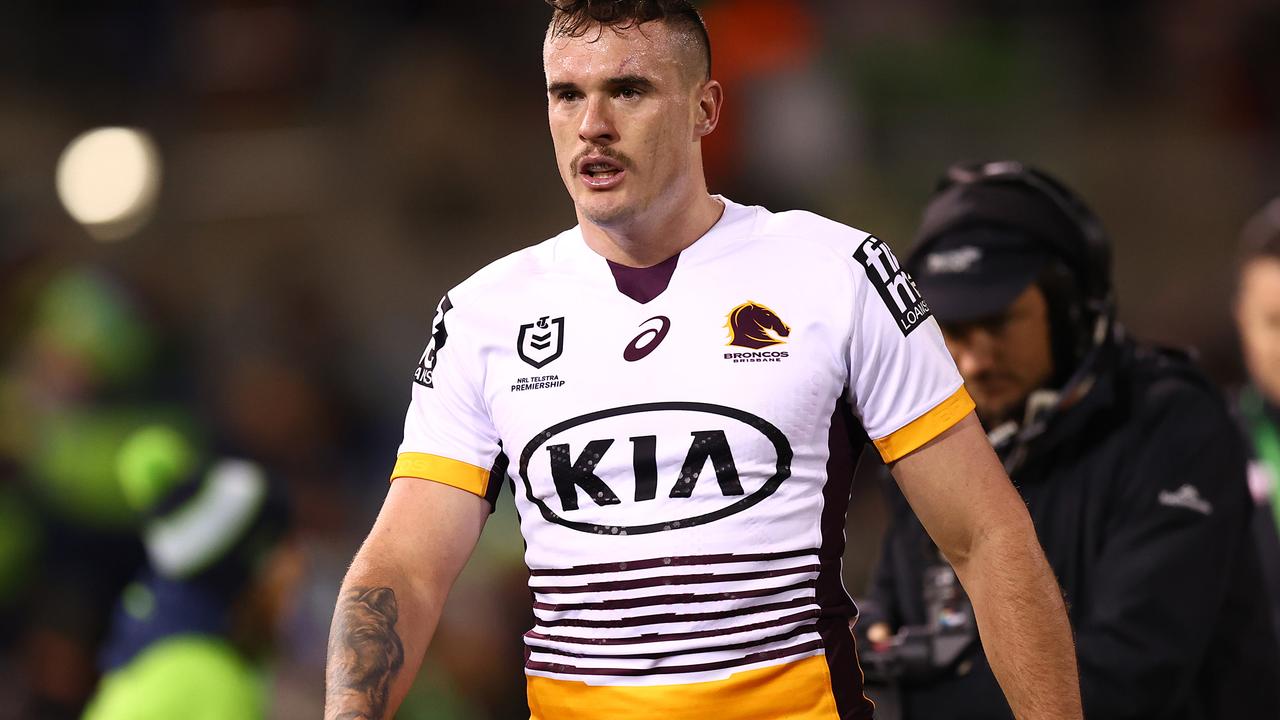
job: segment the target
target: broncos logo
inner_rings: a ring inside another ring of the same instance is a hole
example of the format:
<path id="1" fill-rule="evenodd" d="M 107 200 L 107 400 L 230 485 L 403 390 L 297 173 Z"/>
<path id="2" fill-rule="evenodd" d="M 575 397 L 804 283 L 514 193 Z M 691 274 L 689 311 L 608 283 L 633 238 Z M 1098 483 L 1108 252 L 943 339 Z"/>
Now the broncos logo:
<path id="1" fill-rule="evenodd" d="M 733 308 L 730 312 L 725 326 L 730 330 L 731 338 L 727 345 L 754 349 L 758 349 L 786 342 L 781 339 L 789 336 L 790 328 L 776 313 L 764 305 L 749 301 Z"/>

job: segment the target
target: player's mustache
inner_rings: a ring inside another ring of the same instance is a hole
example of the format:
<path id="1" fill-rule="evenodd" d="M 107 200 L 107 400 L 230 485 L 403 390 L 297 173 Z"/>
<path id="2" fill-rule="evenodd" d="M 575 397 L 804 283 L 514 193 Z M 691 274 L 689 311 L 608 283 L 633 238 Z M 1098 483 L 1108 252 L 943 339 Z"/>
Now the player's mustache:
<path id="1" fill-rule="evenodd" d="M 575 155 L 570 164 L 571 171 L 576 172 L 580 166 L 581 161 L 585 158 L 591 156 L 596 156 L 608 158 L 617 162 L 625 169 L 631 169 L 632 165 L 631 159 L 624 154 L 611 148 L 600 146 L 598 147 L 590 147 Z"/>

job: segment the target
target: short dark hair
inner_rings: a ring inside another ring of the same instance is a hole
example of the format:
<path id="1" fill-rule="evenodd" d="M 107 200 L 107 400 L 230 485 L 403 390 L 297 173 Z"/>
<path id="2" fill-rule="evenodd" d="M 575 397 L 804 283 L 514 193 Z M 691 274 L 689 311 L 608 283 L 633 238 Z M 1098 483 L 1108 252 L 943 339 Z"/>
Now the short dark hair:
<path id="1" fill-rule="evenodd" d="M 1239 246 L 1239 258 L 1238 265 L 1241 269 L 1250 262 L 1259 259 L 1268 258 L 1280 260 L 1280 196 L 1268 203 L 1248 221 L 1242 231 Z"/>
<path id="2" fill-rule="evenodd" d="M 653 21 L 662 21 L 689 32 L 702 48 L 705 65 L 705 78 L 711 79 L 711 47 L 707 28 L 700 12 L 690 0 L 544 0 L 554 9 L 549 31 L 552 37 L 580 37 L 586 34 L 592 26 L 606 27 L 623 30 Z"/>

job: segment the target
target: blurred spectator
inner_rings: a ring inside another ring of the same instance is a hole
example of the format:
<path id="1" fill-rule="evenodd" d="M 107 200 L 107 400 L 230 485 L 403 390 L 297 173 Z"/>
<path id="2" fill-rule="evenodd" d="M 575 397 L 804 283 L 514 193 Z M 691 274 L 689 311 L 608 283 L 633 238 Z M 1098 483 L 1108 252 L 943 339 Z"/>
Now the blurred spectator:
<path id="1" fill-rule="evenodd" d="M 1115 320 L 1110 274 L 1110 244 L 1099 222 L 1076 196 L 1047 175 L 1012 162 L 952 166 L 927 207 L 908 266 L 935 313 L 993 444 L 1027 504 L 1047 556 L 1064 590 L 1076 638 L 1085 716 L 1097 720 L 1128 718 L 1202 719 L 1276 717 L 1280 712 L 1280 671 L 1257 556 L 1247 532 L 1248 502 L 1243 448 L 1218 393 L 1184 353 L 1136 344 Z M 872 670 L 900 682 L 904 718 L 1011 718 L 976 636 L 968 598 L 899 494 L 866 617 Z"/>
<path id="2" fill-rule="evenodd" d="M 119 465 L 122 485 L 131 505 L 147 517 L 143 531 L 149 564 L 120 598 L 102 661 L 106 673 L 85 715 L 86 720 L 107 720 L 263 718 L 267 716 L 267 695 L 260 662 L 272 651 L 276 625 L 299 579 L 300 565 L 296 544 L 289 538 L 288 504 L 279 484 L 270 482 L 260 466 L 244 460 L 226 459 L 204 462 L 181 434 L 169 427 L 153 426 L 135 432 L 122 448 Z"/>
<path id="3" fill-rule="evenodd" d="M 29 513 L 26 533 L 37 532 L 40 539 L 39 572 L 22 578 L 18 587 L 27 593 L 28 612 L 23 627 L 24 669 L 28 686 L 23 703 L 25 717 L 54 719 L 78 716 L 97 679 L 94 657 L 107 629 L 109 607 L 143 560 L 142 548 L 136 534 L 136 515 L 125 501 L 115 475 L 115 457 L 125 437 L 146 423 L 160 421 L 186 428 L 194 424 L 169 384 L 178 367 L 162 355 L 164 344 L 132 293 L 105 271 L 87 266 L 72 266 L 50 273 L 35 293 L 21 338 L 4 368 L 5 454 L 14 465 L 15 482 L 3 489 L 14 502 L 23 502 Z"/>
<path id="4" fill-rule="evenodd" d="M 1241 418 L 1253 454 L 1249 467 L 1250 487 L 1258 509 L 1255 519 L 1255 532 L 1272 601 L 1273 621 L 1280 631 L 1280 540 L 1276 534 L 1280 523 L 1280 504 L 1277 500 L 1277 489 L 1280 484 L 1280 198 L 1276 198 L 1256 214 L 1246 226 L 1242 235 L 1235 311 L 1249 382 L 1240 392 L 1238 401 Z"/>

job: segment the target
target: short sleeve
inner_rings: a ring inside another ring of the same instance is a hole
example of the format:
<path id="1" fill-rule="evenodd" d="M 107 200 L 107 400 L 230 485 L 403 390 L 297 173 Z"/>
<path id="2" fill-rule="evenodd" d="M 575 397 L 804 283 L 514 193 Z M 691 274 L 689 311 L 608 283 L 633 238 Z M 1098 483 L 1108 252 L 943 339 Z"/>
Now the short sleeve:
<path id="1" fill-rule="evenodd" d="M 914 283 L 885 243 L 870 235 L 860 243 L 854 253 L 854 314 L 849 349 L 850 401 L 885 462 L 893 462 L 921 447 L 967 415 L 974 407 L 942 337 L 940 329 Z"/>
<path id="2" fill-rule="evenodd" d="M 485 498 L 494 505 L 506 472 L 506 462 L 497 433 L 487 411 L 477 376 L 481 360 L 469 345 L 468 328 L 460 328 L 450 294 L 440 301 L 433 320 L 431 336 L 414 372 L 410 403 L 405 422 L 404 437 L 391 478 L 418 478 L 450 485 Z"/>

